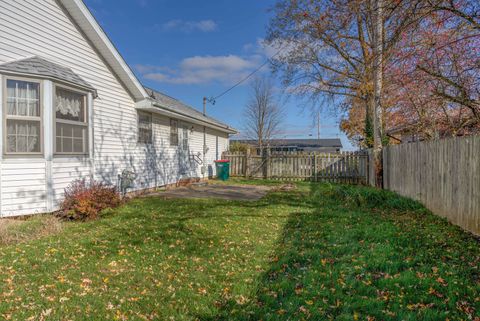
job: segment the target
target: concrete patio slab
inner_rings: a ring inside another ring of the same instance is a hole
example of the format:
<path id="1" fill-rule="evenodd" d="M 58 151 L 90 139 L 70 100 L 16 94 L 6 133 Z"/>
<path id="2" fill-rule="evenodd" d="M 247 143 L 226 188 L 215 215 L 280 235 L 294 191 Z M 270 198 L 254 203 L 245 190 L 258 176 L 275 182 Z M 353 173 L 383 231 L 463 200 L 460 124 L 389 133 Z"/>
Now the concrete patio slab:
<path id="1" fill-rule="evenodd" d="M 156 193 L 150 194 L 147 196 L 158 196 L 168 198 L 186 198 L 209 199 L 242 200 L 240 201 L 255 201 L 264 197 L 271 188 L 264 186 L 229 185 L 211 184 L 213 185 L 197 186 L 181 187 Z"/>

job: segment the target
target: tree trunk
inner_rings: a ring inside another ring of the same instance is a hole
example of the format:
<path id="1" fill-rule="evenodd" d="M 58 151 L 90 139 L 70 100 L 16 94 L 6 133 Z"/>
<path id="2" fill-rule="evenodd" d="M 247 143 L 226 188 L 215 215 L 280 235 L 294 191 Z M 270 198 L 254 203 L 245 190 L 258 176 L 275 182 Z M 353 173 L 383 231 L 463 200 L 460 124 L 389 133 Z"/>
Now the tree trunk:
<path id="1" fill-rule="evenodd" d="M 365 101 L 365 113 L 366 111 L 365 120 L 365 133 L 364 137 L 365 141 L 364 143 L 366 148 L 372 148 L 374 140 L 373 123 L 374 108 L 375 104 L 374 97 L 373 93 L 369 92 L 366 96 Z"/>
<path id="2" fill-rule="evenodd" d="M 383 0 L 374 0 L 374 66 L 373 70 L 374 76 L 374 113 L 373 117 L 374 129 L 374 161 L 376 181 L 376 187 L 383 188 L 383 175 L 382 152 L 382 127 L 383 129 L 382 120 L 383 120 L 382 113 L 382 98 L 383 76 Z"/>

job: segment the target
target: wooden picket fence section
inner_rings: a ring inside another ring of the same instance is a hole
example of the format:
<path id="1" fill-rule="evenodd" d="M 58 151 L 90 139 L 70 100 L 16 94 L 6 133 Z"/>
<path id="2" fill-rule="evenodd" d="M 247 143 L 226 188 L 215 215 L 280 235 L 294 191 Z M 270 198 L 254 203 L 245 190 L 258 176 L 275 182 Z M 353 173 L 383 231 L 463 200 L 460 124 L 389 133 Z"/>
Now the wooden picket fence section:
<path id="1" fill-rule="evenodd" d="M 228 152 L 223 154 L 222 158 L 230 160 L 230 175 L 234 177 L 245 177 L 266 179 L 283 180 L 328 181 L 328 182 L 358 184 L 367 184 L 369 172 L 368 169 L 369 158 L 367 153 L 361 152 L 321 153 L 290 152 L 270 153 L 263 155 L 254 155 L 249 153 L 235 152 Z"/>

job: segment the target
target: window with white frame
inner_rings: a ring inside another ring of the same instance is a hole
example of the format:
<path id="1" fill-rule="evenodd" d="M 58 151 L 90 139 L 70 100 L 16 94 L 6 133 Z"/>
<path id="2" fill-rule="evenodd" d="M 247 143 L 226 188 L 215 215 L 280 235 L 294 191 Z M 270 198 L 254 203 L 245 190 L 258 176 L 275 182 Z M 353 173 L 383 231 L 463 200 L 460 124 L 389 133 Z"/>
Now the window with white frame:
<path id="1" fill-rule="evenodd" d="M 12 79 L 6 79 L 6 98 L 5 123 L 5 154 L 40 154 L 42 151 L 42 137 L 41 130 L 42 126 L 41 113 L 40 82 L 36 82 Z"/>
<path id="2" fill-rule="evenodd" d="M 78 92 L 57 86 L 55 90 L 55 130 L 56 134 L 55 151 L 56 154 L 88 154 L 88 126 L 87 103 L 87 95 L 83 93 Z"/>
<path id="3" fill-rule="evenodd" d="M 188 134 L 189 130 L 187 126 L 185 125 L 182 129 L 182 147 L 184 151 L 187 151 L 189 147 Z"/>
<path id="4" fill-rule="evenodd" d="M 152 126 L 152 114 L 144 112 L 139 112 L 138 115 L 138 142 L 140 143 L 147 144 L 151 144 L 153 139 Z"/>
<path id="5" fill-rule="evenodd" d="M 179 142 L 178 131 L 178 121 L 174 119 L 171 119 L 170 122 L 170 145 L 173 146 L 178 146 Z"/>

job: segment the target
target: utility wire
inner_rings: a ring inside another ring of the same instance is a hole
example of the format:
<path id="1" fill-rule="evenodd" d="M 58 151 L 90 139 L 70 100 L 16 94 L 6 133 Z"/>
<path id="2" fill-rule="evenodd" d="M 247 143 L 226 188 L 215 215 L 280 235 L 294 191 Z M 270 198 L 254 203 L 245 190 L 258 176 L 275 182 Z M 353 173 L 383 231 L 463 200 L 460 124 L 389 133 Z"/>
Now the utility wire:
<path id="1" fill-rule="evenodd" d="M 277 56 L 280 52 L 280 50 L 268 59 L 261 65 L 258 67 L 245 77 L 239 81 L 231 87 L 220 94 L 218 96 L 210 98 L 209 101 L 210 103 L 215 104 L 216 100 L 220 98 L 232 90 L 240 85 L 251 77 L 259 71 L 266 65 L 271 61 L 269 60 Z"/>

